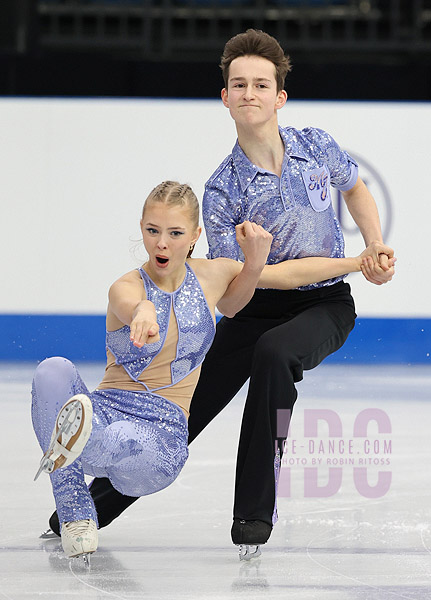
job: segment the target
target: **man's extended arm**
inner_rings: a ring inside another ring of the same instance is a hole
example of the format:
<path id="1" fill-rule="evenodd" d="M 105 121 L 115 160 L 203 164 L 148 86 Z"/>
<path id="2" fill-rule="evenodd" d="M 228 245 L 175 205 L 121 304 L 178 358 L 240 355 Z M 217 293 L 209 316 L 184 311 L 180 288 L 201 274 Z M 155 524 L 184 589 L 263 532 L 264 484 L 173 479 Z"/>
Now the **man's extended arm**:
<path id="1" fill-rule="evenodd" d="M 383 242 L 380 221 L 375 200 L 362 180 L 359 177 L 352 189 L 341 192 L 351 215 L 361 232 L 366 246 L 374 242 Z M 382 254 L 373 257 L 376 263 L 380 265 L 380 271 L 374 273 L 371 278 L 364 273 L 366 278 L 373 283 L 380 285 L 391 280 L 394 274 L 394 267 L 388 267 L 388 259 L 394 257 L 392 249 L 388 254 Z"/>

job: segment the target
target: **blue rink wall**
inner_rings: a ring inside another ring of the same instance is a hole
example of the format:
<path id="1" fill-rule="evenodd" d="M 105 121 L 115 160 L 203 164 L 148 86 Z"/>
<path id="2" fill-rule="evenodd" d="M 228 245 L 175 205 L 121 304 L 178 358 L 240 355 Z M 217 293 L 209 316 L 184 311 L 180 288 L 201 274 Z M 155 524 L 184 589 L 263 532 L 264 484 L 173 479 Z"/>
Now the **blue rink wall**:
<path id="1" fill-rule="evenodd" d="M 105 361 L 104 339 L 105 335 L 105 317 L 101 315 L 0 315 L 0 361 L 40 361 L 47 357 L 57 355 L 65 356 L 74 361 Z M 431 362 L 431 319 L 425 318 L 358 318 L 354 329 L 341 349 L 326 359 L 327 363 L 350 364 L 391 364 L 395 363 L 414 364 L 426 364 Z"/>

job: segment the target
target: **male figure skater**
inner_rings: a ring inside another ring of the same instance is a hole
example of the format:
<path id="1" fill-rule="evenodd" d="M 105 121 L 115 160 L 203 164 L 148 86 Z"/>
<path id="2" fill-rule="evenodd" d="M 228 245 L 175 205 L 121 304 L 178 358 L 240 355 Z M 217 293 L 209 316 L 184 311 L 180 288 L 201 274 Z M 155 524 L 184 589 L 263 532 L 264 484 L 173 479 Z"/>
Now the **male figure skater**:
<path id="1" fill-rule="evenodd" d="M 279 128 L 277 115 L 287 98 L 283 83 L 291 64 L 275 39 L 262 31 L 249 30 L 234 37 L 226 44 L 221 63 L 225 85 L 221 98 L 235 122 L 238 138 L 232 152 L 217 169 L 206 184 L 203 206 L 204 222 L 209 245 L 209 258 L 224 257 L 241 259 L 241 252 L 235 240 L 235 226 L 242 218 L 258 223 L 271 233 L 274 239 L 268 261 L 274 263 L 306 256 L 343 257 L 344 240 L 332 207 L 329 188 L 330 184 L 340 191 L 367 245 L 373 241 L 383 242 L 378 213 L 374 199 L 358 175 L 358 165 L 326 132 L 311 128 L 299 131 L 291 127 Z M 349 285 L 340 277 L 292 291 L 258 290 L 249 304 L 235 315 L 241 297 L 240 280 L 219 307 L 222 313 L 233 318 L 223 318 L 218 325 L 216 338 L 206 359 L 192 403 L 189 425 L 189 442 L 197 435 L 251 377 L 243 418 L 237 459 L 232 539 L 235 544 L 261 544 L 267 541 L 277 517 L 275 508 L 276 484 L 283 440 L 287 435 L 287 415 L 293 408 L 297 395 L 295 384 L 303 378 L 303 370 L 313 369 L 327 356 L 342 346 L 354 325 L 355 313 Z M 394 252 L 388 248 L 388 254 L 375 257 L 377 265 L 368 279 L 379 285 L 391 280 L 394 270 L 387 262 Z"/>
<path id="2" fill-rule="evenodd" d="M 309 256 L 343 257 L 344 237 L 331 205 L 329 185 L 340 191 L 367 245 L 374 241 L 383 242 L 375 201 L 358 175 L 357 164 L 326 132 L 312 128 L 301 130 L 278 127 L 277 114 L 288 98 L 283 83 L 291 65 L 277 41 L 263 31 L 249 30 L 227 41 L 221 62 L 225 85 L 221 98 L 235 122 L 238 138 L 232 152 L 207 181 L 203 203 L 203 215 L 209 246 L 209 257 L 243 258 L 235 239 L 235 225 L 247 219 L 265 227 L 274 237 L 268 264 Z M 190 443 L 230 401 L 250 377 L 238 449 L 232 540 L 237 545 L 258 545 L 267 542 L 276 519 L 276 487 L 283 440 L 287 434 L 287 415 L 293 408 L 297 395 L 295 384 L 303 378 L 303 371 L 314 368 L 327 356 L 342 346 L 353 327 L 356 315 L 349 285 L 339 277 L 294 290 L 257 290 L 249 304 L 235 315 L 242 293 L 241 279 L 219 308 L 226 316 L 219 322 L 214 342 L 203 364 L 200 379 L 191 404 L 189 424 Z M 99 526 L 107 525 L 136 499 L 117 493 L 106 479 L 96 479 L 90 488 L 98 510 Z M 379 285 L 390 280 L 394 273 L 391 248 L 385 247 L 386 253 L 374 257 L 374 265 L 363 272 L 368 280 Z M 58 528 L 54 514 L 49 523 L 55 532 Z"/>

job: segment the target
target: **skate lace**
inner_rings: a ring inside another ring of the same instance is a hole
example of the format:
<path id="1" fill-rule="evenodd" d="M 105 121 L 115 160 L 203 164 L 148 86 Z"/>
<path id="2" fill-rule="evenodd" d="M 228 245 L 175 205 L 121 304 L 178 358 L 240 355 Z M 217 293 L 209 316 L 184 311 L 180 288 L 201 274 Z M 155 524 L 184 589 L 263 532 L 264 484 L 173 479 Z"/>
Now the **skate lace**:
<path id="1" fill-rule="evenodd" d="M 78 521 L 64 523 L 63 527 L 65 527 L 70 534 L 74 536 L 78 536 L 87 533 L 90 528 L 91 530 L 91 519 L 82 520 Z"/>

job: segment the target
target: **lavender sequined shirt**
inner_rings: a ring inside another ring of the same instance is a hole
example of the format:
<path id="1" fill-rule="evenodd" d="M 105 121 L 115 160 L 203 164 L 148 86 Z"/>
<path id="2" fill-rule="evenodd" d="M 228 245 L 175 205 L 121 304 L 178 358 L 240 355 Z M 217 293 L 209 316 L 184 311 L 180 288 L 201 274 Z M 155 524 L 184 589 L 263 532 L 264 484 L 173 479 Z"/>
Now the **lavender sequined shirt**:
<path id="1" fill-rule="evenodd" d="M 274 264 L 290 259 L 316 256 L 336 258 L 344 256 L 344 241 L 342 231 L 331 204 L 330 185 L 341 191 L 347 191 L 355 185 L 358 175 L 358 165 L 347 152 L 343 151 L 329 134 L 317 128 L 307 128 L 300 131 L 291 127 L 283 128 L 279 127 L 279 131 L 285 147 L 281 178 L 251 163 L 237 142 L 232 152 L 222 163 L 206 183 L 203 204 L 203 216 L 209 247 L 208 258 L 227 257 L 236 260 L 245 260 L 235 238 L 235 225 L 247 220 L 257 223 L 273 235 L 273 241 L 267 263 Z M 307 289 L 329 285 L 340 281 L 343 277 L 339 277 L 300 288 Z"/>

